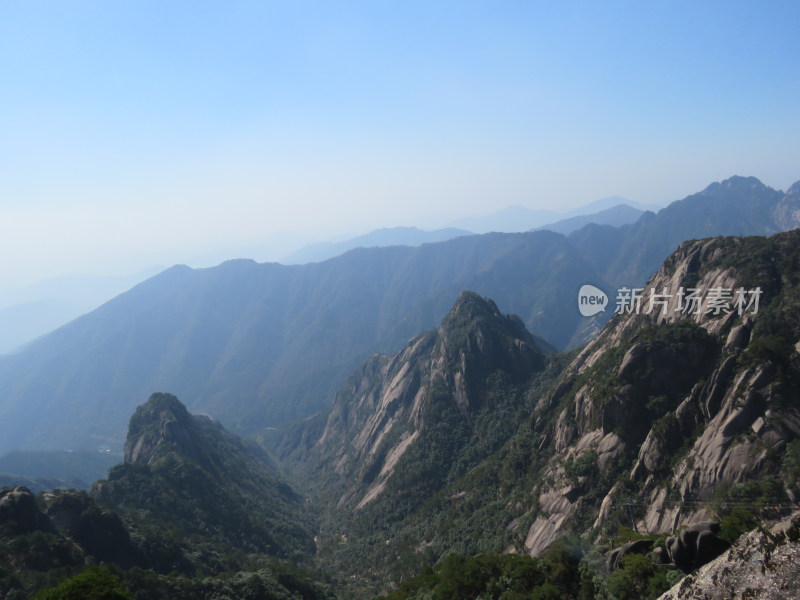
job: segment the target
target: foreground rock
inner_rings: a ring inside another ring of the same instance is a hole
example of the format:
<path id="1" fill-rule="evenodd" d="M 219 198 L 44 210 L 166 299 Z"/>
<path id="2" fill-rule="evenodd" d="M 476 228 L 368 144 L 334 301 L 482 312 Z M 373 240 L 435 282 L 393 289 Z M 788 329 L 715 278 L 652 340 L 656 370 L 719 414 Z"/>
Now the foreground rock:
<path id="1" fill-rule="evenodd" d="M 663 595 L 658 600 L 685 600 L 689 599 L 718 600 L 732 600 L 757 599 L 770 600 L 797 599 L 800 595 L 800 512 L 768 530 L 758 529 L 742 536 L 728 551 L 693 574 L 688 576 Z"/>

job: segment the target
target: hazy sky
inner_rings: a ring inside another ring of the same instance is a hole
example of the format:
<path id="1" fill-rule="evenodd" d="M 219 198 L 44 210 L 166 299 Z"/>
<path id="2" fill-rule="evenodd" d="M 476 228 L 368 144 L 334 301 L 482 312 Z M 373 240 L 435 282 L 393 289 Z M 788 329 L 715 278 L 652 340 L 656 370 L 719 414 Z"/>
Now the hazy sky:
<path id="1" fill-rule="evenodd" d="M 311 2 L 11 1 L 0 2 L 0 289 L 60 273 L 130 270 L 164 260 L 184 262 L 215 249 L 253 245 L 274 231 L 359 232 L 382 226 L 444 223 L 450 218 L 491 212 L 514 203 L 534 207 L 570 207 L 615 194 L 646 203 L 667 203 L 733 174 L 752 175 L 781 190 L 800 178 L 800 2 L 653 2 L 419 1 Z"/>

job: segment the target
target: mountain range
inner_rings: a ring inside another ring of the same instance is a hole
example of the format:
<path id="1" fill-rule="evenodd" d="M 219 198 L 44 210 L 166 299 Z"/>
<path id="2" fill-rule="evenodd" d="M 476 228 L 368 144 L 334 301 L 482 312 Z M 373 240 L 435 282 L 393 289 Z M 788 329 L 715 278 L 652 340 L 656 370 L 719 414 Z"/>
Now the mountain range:
<path id="1" fill-rule="evenodd" d="M 131 412 L 122 461 L 87 493 L 60 490 L 35 497 L 23 487 L 0 492 L 0 591 L 25 595 L 61 581 L 52 598 L 72 587 L 113 587 L 121 597 L 317 598 L 342 597 L 367 598 L 383 593 L 393 600 L 429 598 L 654 598 L 691 573 L 668 597 L 684 597 L 703 583 L 700 573 L 712 573 L 732 592 L 733 581 L 752 581 L 768 591 L 791 580 L 791 558 L 797 539 L 797 516 L 776 527 L 739 536 L 764 521 L 782 520 L 800 498 L 800 295 L 800 229 L 768 236 L 720 236 L 682 242 L 642 286 L 640 300 L 623 306 L 585 347 L 556 353 L 496 301 L 471 291 L 462 291 L 436 326 L 387 353 L 369 356 L 344 378 L 329 407 L 296 423 L 259 432 L 258 443 L 237 436 L 212 417 L 191 413 L 172 393 L 156 393 Z M 749 573 L 761 564 L 772 573 Z"/>
<path id="2" fill-rule="evenodd" d="M 400 245 L 405 246 L 418 246 L 424 243 L 435 243 L 467 235 L 474 235 L 470 231 L 454 228 L 446 228 L 427 231 L 414 227 L 394 227 L 378 229 L 369 233 L 338 242 L 321 242 L 306 246 L 282 258 L 280 262 L 287 265 L 321 262 L 357 248 L 379 247 Z"/>
<path id="3" fill-rule="evenodd" d="M 603 567 L 590 567 L 610 576 L 625 553 L 647 553 L 645 568 L 690 571 L 719 554 L 756 519 L 790 509 L 800 494 L 800 374 L 798 292 L 800 281 L 800 229 L 768 237 L 722 237 L 684 242 L 643 288 L 644 299 L 656 294 L 660 303 L 648 311 L 647 301 L 615 316 L 597 338 L 577 353 L 544 355 L 518 321 L 501 313 L 491 300 L 464 292 L 438 328 L 415 339 L 394 355 L 371 357 L 345 382 L 330 409 L 318 417 L 263 439 L 290 472 L 295 472 L 324 514 L 318 545 L 323 564 L 360 582 L 364 596 L 388 589 L 454 552 L 463 555 L 517 553 L 540 556 L 571 535 L 607 549 L 626 527 L 633 530 Z M 700 290 L 701 303 L 685 306 L 680 290 Z M 714 301 L 716 289 L 732 290 L 726 302 Z M 741 290 L 747 302 L 737 305 L 735 290 Z M 590 561 L 590 549 L 574 550 Z M 649 597 L 641 590 L 625 598 Z M 666 578 L 656 588 L 666 591 Z"/>
<path id="4" fill-rule="evenodd" d="M 119 448 L 126 418 L 138 398 L 165 388 L 191 400 L 193 410 L 211 414 L 237 431 L 254 430 L 312 414 L 325 407 L 347 373 L 373 352 L 393 350 L 442 317 L 464 287 L 492 293 L 537 325 L 538 334 L 564 345 L 579 325 L 579 316 L 561 300 L 574 295 L 574 281 L 598 279 L 596 273 L 561 235 L 545 232 L 526 234 L 495 234 L 465 237 L 415 248 L 395 247 L 356 250 L 324 263 L 293 267 L 236 260 L 208 270 L 173 267 L 17 353 L 0 361 L 2 448 L 76 448 L 106 444 Z"/>
<path id="5" fill-rule="evenodd" d="M 191 410 L 211 414 L 237 432 L 252 433 L 313 414 L 329 406 L 334 394 L 351 370 L 374 352 L 391 353 L 421 331 L 435 327 L 464 288 L 494 299 L 503 309 L 520 316 L 528 328 L 557 349 L 578 345 L 595 335 L 611 311 L 587 321 L 573 308 L 578 287 L 587 281 L 611 292 L 614 285 L 641 286 L 683 239 L 720 234 L 768 234 L 797 225 L 800 205 L 800 185 L 796 184 L 785 193 L 768 188 L 754 178 L 734 177 L 622 227 L 589 225 L 567 236 L 547 231 L 467 236 L 425 246 L 357 249 L 322 263 L 294 266 L 240 260 L 201 270 L 176 265 L 84 316 L 33 343 L 15 355 L 0 358 L 0 451 L 15 449 L 74 449 L 122 445 L 126 417 L 140 399 L 155 390 L 169 390 L 189 400 Z"/>
<path id="6" fill-rule="evenodd" d="M 342 241 L 310 244 L 280 259 L 281 264 L 301 264 L 323 261 L 340 255 L 352 249 L 398 245 L 412 246 L 443 241 L 466 235 L 493 232 L 515 233 L 538 229 L 546 229 L 566 235 L 588 224 L 619 226 L 633 222 L 645 211 L 640 208 L 634 208 L 629 201 L 619 198 L 606 198 L 592 203 L 586 206 L 563 213 L 552 211 L 530 209 L 519 206 L 510 207 L 484 217 L 468 220 L 474 227 L 474 231 L 453 227 L 427 231 L 414 227 L 397 227 L 380 229 Z M 608 205 L 618 200 L 618 204 Z"/>
<path id="7" fill-rule="evenodd" d="M 627 204 L 620 204 L 591 214 L 574 216 L 550 223 L 534 229 L 545 229 L 566 235 L 578 230 L 589 224 L 602 225 L 606 225 L 617 227 L 635 222 L 644 212 Z"/>
<path id="8" fill-rule="evenodd" d="M 12 289 L 0 292 L 0 355 L 8 353 L 92 310 L 138 283 L 162 270 L 164 267 L 154 267 L 129 277 L 73 276 L 45 280 L 23 288 Z M 299 247 L 299 235 L 273 234 L 264 243 L 228 249 L 227 255 L 277 258 L 283 264 L 301 264 L 324 261 L 359 247 L 375 247 L 397 245 L 412 246 L 443 241 L 472 233 L 463 229 L 449 228 L 426 231 L 413 227 L 394 227 L 380 229 L 348 239 L 307 244 Z M 607 198 L 565 213 L 570 217 L 543 227 L 566 234 L 588 223 L 619 225 L 635 221 L 642 211 L 626 204 L 607 208 L 609 202 L 623 199 Z M 201 264 L 216 264 L 220 259 L 213 259 L 223 253 L 221 249 L 209 255 L 194 257 Z M 520 227 L 526 220 L 518 220 L 498 230 L 509 232 L 525 231 L 526 227 Z M 563 215 L 552 211 L 553 220 Z M 495 215 L 488 215 L 488 222 L 494 222 Z M 296 248 L 288 254 L 286 248 Z"/>

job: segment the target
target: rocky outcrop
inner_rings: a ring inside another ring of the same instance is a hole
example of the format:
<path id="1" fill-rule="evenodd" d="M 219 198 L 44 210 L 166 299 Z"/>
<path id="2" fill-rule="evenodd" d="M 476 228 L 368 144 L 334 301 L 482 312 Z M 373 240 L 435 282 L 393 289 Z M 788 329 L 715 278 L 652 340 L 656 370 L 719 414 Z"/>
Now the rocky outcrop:
<path id="1" fill-rule="evenodd" d="M 757 598 L 765 600 L 793 600 L 800 597 L 800 580 L 797 576 L 797 566 L 800 562 L 800 514 L 796 514 L 768 529 L 760 528 L 744 535 L 726 552 L 694 573 L 689 575 L 661 596 L 658 600 L 741 600 Z"/>
<path id="2" fill-rule="evenodd" d="M 672 568 L 678 568 L 687 573 L 704 565 L 714 559 L 730 547 L 728 543 L 719 537 L 720 523 L 707 521 L 690 524 L 680 535 L 671 536 L 666 539 L 665 547 L 653 548 L 655 542 L 651 539 L 641 539 L 630 542 L 607 553 L 605 561 L 607 573 L 617 569 L 622 558 L 630 554 L 647 554 L 654 564 Z"/>
<path id="3" fill-rule="evenodd" d="M 124 450 L 124 463 L 152 466 L 168 452 L 177 451 L 202 463 L 208 463 L 207 450 L 202 442 L 204 437 L 198 430 L 198 417 L 191 416 L 185 407 L 174 395 L 162 393 L 153 393 L 145 404 L 139 406 L 131 417 Z"/>
<path id="4" fill-rule="evenodd" d="M 772 210 L 771 215 L 778 228 L 785 231 L 800 227 L 800 181 L 793 184 L 786 192 L 784 196 Z"/>
<path id="5" fill-rule="evenodd" d="M 614 316 L 601 334 L 578 354 L 554 387 L 538 401 L 535 418 L 555 455 L 540 476 L 547 483 L 534 490 L 542 515 L 536 518 L 526 538 L 526 550 L 535 555 L 560 534 L 583 532 L 586 510 L 595 515 L 592 528 L 598 537 L 616 508 L 628 496 L 633 496 L 637 528 L 644 533 L 672 533 L 691 523 L 710 518 L 710 502 L 720 489 L 778 474 L 781 456 L 788 443 L 800 436 L 800 343 L 800 326 L 794 313 L 794 299 L 800 291 L 800 230 L 764 238 L 717 238 L 683 243 L 641 291 L 639 306 Z M 700 532 L 695 540 L 673 539 L 676 563 L 687 570 L 723 547 L 712 532 Z M 591 456 L 595 469 L 587 469 L 584 482 L 568 476 L 563 466 Z M 627 469 L 631 485 L 602 487 L 603 473 Z M 711 290 L 728 290 L 729 303 L 717 310 Z M 701 290 L 699 304 L 686 311 L 685 291 Z M 736 307 L 737 294 L 747 302 Z"/>

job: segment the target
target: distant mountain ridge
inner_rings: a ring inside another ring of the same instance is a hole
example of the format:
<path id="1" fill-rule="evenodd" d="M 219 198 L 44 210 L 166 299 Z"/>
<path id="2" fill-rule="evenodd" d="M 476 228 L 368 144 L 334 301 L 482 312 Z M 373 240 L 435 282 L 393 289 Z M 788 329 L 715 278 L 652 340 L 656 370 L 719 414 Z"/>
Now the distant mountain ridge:
<path id="1" fill-rule="evenodd" d="M 323 242 L 309 245 L 281 259 L 282 264 L 292 265 L 319 262 L 338 256 L 349 250 L 364 247 L 381 247 L 397 245 L 416 246 L 426 243 L 432 243 L 444 241 L 466 235 L 474 235 L 472 232 L 455 228 L 449 228 L 426 231 L 413 227 L 395 227 L 379 229 L 341 242 Z"/>
<path id="2" fill-rule="evenodd" d="M 126 277 L 75 275 L 45 280 L 23 288 L 7 290 L 0 294 L 0 355 L 10 352 L 33 340 L 98 307 L 107 301 L 161 271 L 164 267 L 154 267 Z"/>
<path id="3" fill-rule="evenodd" d="M 717 234 L 764 234 L 800 225 L 800 184 L 783 193 L 765 186 L 755 178 L 733 177 L 657 212 L 643 214 L 636 223 L 619 227 L 588 225 L 566 237 L 549 231 L 466 236 L 413 248 L 399 246 L 353 250 L 322 263 L 294 266 L 240 260 L 202 270 L 176 266 L 150 279 L 85 316 L 37 341 L 17 355 L 0 358 L 0 450 L 35 448 L 83 448 L 104 445 L 121 446 L 126 417 L 138 400 L 156 389 L 170 389 L 191 402 L 191 410 L 211 414 L 237 432 L 252 432 L 315 413 L 329 405 L 338 387 L 352 369 L 374 352 L 390 353 L 442 319 L 462 290 L 470 289 L 520 316 L 529 329 L 560 349 L 585 343 L 610 316 L 610 311 L 584 320 L 575 308 L 577 290 L 583 283 L 593 283 L 613 296 L 615 285 L 641 285 L 683 240 Z"/>
<path id="4" fill-rule="evenodd" d="M 655 213 L 645 213 L 635 223 L 617 228 L 607 226 L 589 225 L 569 235 L 570 242 L 591 262 L 601 268 L 604 279 L 615 286 L 642 283 L 659 268 L 662 261 L 681 243 L 687 240 L 723 235 L 767 235 L 799 227 L 800 220 L 800 182 L 794 184 L 785 193 L 768 187 L 754 177 L 734 176 L 722 182 L 712 183 L 702 191 L 675 202 Z M 610 249 L 611 253 L 597 254 L 598 245 Z"/>
<path id="5" fill-rule="evenodd" d="M 545 229 L 566 235 L 590 223 L 618 226 L 634 222 L 644 211 L 632 206 L 623 199 L 614 197 L 600 200 L 583 207 L 562 213 L 551 211 L 530 209 L 519 206 L 513 206 L 488 216 L 482 221 L 477 218 L 471 220 L 481 225 L 475 229 L 482 233 L 493 231 L 509 233 Z M 415 227 L 395 227 L 379 229 L 341 242 L 325 242 L 308 245 L 279 260 L 283 264 L 291 265 L 318 262 L 338 256 L 349 250 L 357 248 L 382 247 L 394 245 L 417 246 L 422 244 L 439 242 L 476 233 L 458 228 L 448 228 L 424 231 Z M 542 222 L 546 224 L 536 226 L 530 224 Z M 623 203 L 606 206 L 616 201 Z"/>
<path id="6" fill-rule="evenodd" d="M 627 204 L 621 204 L 590 214 L 571 217 L 536 228 L 537 229 L 545 229 L 566 235 L 580 229 L 588 224 L 607 225 L 617 227 L 635 222 L 644 212 Z"/>
<path id="7" fill-rule="evenodd" d="M 88 489 L 95 480 L 105 477 L 107 470 L 119 462 L 121 455 L 95 451 L 74 452 L 56 451 L 15 451 L 0 455 L 0 484 L 5 485 L 24 485 L 36 491 L 57 487 L 83 489 Z"/>
<path id="8" fill-rule="evenodd" d="M 98 277 L 86 276 L 64 277 L 40 282 L 22 289 L 10 290 L 0 295 L 0 355 L 13 351 L 35 339 L 96 308 L 104 302 L 163 269 L 155 267 L 131 277 Z M 360 247 L 380 247 L 396 245 L 412 246 L 443 241 L 474 233 L 463 229 L 447 228 L 427 231 L 414 227 L 394 227 L 380 229 L 346 240 L 335 242 L 320 242 L 304 246 L 281 258 L 279 262 L 289 265 L 320 262 Z M 553 218 L 571 216 L 538 228 L 567 234 L 589 223 L 604 224 L 617 226 L 634 221 L 643 212 L 627 204 L 605 207 L 610 203 L 624 200 L 620 198 L 606 198 L 563 214 L 552 212 Z M 514 226 L 497 228 L 502 231 L 524 231 L 525 214 L 530 210 L 519 207 L 523 219 L 513 219 Z M 258 248 L 241 250 L 245 255 L 248 250 L 258 253 Z"/>

